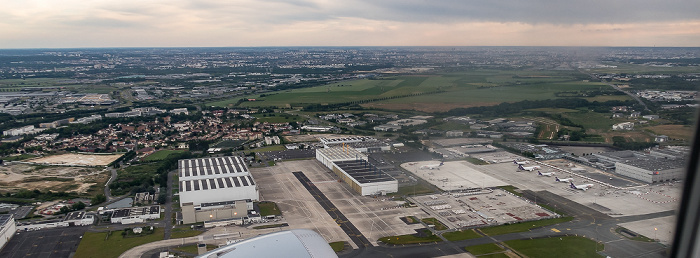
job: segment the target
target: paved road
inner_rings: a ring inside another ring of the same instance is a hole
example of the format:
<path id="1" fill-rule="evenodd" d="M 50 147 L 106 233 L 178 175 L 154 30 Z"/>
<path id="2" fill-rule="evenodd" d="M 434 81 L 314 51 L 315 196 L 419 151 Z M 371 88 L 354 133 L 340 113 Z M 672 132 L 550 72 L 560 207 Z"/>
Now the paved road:
<path id="1" fill-rule="evenodd" d="M 110 179 L 106 182 L 104 192 L 105 196 L 107 201 L 111 201 L 113 197 L 111 195 L 111 190 L 109 187 L 109 186 L 117 177 L 117 170 L 113 167 L 107 167 L 108 171 L 109 169 L 111 173 L 111 175 Z"/>
<path id="2" fill-rule="evenodd" d="M 172 230 L 172 193 L 173 177 L 177 170 L 175 170 L 168 173 L 167 185 L 165 193 L 160 194 L 166 194 L 166 199 L 164 217 L 165 226 L 164 233 L 164 239 L 170 239 Z"/>

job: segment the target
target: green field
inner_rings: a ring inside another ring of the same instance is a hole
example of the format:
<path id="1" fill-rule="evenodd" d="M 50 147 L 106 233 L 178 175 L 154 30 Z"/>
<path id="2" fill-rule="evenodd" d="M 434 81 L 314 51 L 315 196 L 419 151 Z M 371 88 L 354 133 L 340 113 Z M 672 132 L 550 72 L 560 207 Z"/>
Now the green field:
<path id="1" fill-rule="evenodd" d="M 417 237 L 413 235 L 402 235 L 398 236 L 393 236 L 380 238 L 379 241 L 389 244 L 397 245 L 406 244 L 428 243 L 429 242 L 440 242 L 443 240 L 437 236 L 432 235 L 425 237 Z"/>
<path id="2" fill-rule="evenodd" d="M 185 150 L 161 150 L 143 158 L 143 161 L 147 162 L 164 160 L 168 155 L 175 153 L 179 153 L 186 152 Z"/>
<path id="3" fill-rule="evenodd" d="M 514 70 L 466 70 L 468 71 L 434 75 L 409 75 L 347 81 L 327 85 L 291 90 L 269 94 L 247 96 L 258 100 L 253 102 L 244 102 L 240 105 L 247 107 L 264 107 L 268 106 L 287 107 L 294 107 L 312 104 L 323 104 L 344 103 L 362 100 L 376 99 L 376 101 L 365 105 L 387 108 L 404 109 L 418 109 L 426 111 L 445 111 L 452 108 L 459 107 L 493 105 L 503 102 L 512 102 L 524 100 L 538 100 L 559 98 L 555 93 L 563 91 L 581 91 L 611 89 L 604 83 L 584 81 L 589 77 L 574 71 L 536 71 Z M 437 91 L 445 91 L 441 93 L 381 100 L 383 98 Z M 592 96 L 590 100 L 623 99 L 627 96 Z M 235 103 L 236 99 L 207 103 L 211 105 L 224 106 Z"/>
<path id="4" fill-rule="evenodd" d="M 275 215 L 278 216 L 282 215 L 281 210 L 277 207 L 276 203 L 268 201 L 258 202 L 259 211 L 261 216 Z"/>
<path id="5" fill-rule="evenodd" d="M 339 252 L 343 251 L 343 250 L 345 246 L 345 242 L 343 241 L 339 241 L 335 242 L 328 243 L 331 247 L 336 253 Z"/>
<path id="6" fill-rule="evenodd" d="M 439 231 L 440 230 L 444 230 L 448 229 L 445 225 L 435 218 L 425 218 L 421 221 L 428 225 L 434 225 L 434 229 Z"/>
<path id="7" fill-rule="evenodd" d="M 174 228 L 171 233 L 171 238 L 185 238 L 190 237 L 197 236 L 205 232 L 197 230 L 193 230 L 187 227 L 184 228 Z"/>
<path id="8" fill-rule="evenodd" d="M 573 220 L 573 217 L 562 217 L 560 218 L 548 219 L 536 221 L 523 222 L 512 224 L 495 226 L 491 227 L 481 228 L 480 231 L 490 236 L 506 234 L 510 233 L 523 232 L 528 231 L 532 229 L 561 223 L 566 222 Z"/>
<path id="9" fill-rule="evenodd" d="M 78 247 L 74 257 L 77 258 L 116 258 L 124 252 L 134 247 L 144 244 L 161 240 L 163 239 L 163 230 L 160 228 L 156 228 L 154 233 L 140 237 L 123 238 L 121 234 L 122 231 L 115 231 L 107 238 L 107 232 L 86 232 L 83 237 Z"/>
<path id="10" fill-rule="evenodd" d="M 472 254 L 476 256 L 493 253 L 506 251 L 496 244 L 492 243 L 488 244 L 487 244 L 472 246 L 466 247 L 465 250 Z"/>
<path id="11" fill-rule="evenodd" d="M 228 99 L 224 100 L 211 102 L 205 103 L 206 106 L 225 107 L 231 107 L 241 99 L 242 98 L 231 98 L 233 99 Z"/>
<path id="12" fill-rule="evenodd" d="M 447 240 L 452 241 L 457 241 L 469 239 L 473 239 L 483 237 L 474 231 L 475 230 L 470 229 L 468 230 L 449 232 L 444 233 L 441 235 L 447 239 Z"/>
<path id="13" fill-rule="evenodd" d="M 564 236 L 562 237 L 557 237 L 521 240 L 513 240 L 504 242 L 504 243 L 518 252 L 529 257 L 545 258 L 570 257 L 603 257 L 596 252 L 604 250 L 604 245 L 583 237 L 569 236 Z"/>

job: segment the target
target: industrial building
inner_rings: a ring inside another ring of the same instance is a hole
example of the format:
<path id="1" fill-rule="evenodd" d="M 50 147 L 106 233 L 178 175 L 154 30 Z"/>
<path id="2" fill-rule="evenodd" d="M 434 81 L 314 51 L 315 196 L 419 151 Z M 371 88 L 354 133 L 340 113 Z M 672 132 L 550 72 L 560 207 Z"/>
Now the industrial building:
<path id="1" fill-rule="evenodd" d="M 258 188 L 247 167 L 243 158 L 235 156 L 180 160 L 178 169 L 180 190 L 180 201 L 182 209 L 182 223 L 186 224 L 205 221 L 228 219 L 237 219 L 247 216 L 247 211 L 253 209 L 253 201 L 259 200 L 259 193 Z"/>
<path id="2" fill-rule="evenodd" d="M 652 150 L 649 154 L 632 151 L 625 151 L 609 152 L 597 154 L 593 154 L 597 163 L 606 164 L 614 163 L 615 173 L 635 179 L 639 180 L 646 183 L 654 183 L 682 179 L 684 176 L 684 167 L 686 162 L 683 155 L 678 152 L 675 156 L 670 154 L 676 153 L 669 150 Z"/>
<path id="3" fill-rule="evenodd" d="M 317 159 L 337 175 L 339 179 L 345 182 L 354 190 L 362 196 L 370 195 L 392 193 L 398 191 L 398 181 L 384 172 L 380 169 L 368 162 L 367 156 L 353 148 L 347 147 L 335 147 L 331 148 L 316 149 L 316 155 Z"/>
<path id="4" fill-rule="evenodd" d="M 18 223 L 17 230 L 25 231 L 34 230 L 38 230 L 42 229 L 63 227 L 80 226 L 87 226 L 92 225 L 95 221 L 95 217 L 82 211 L 77 211 L 66 214 L 63 219 L 47 220 L 41 221 L 38 223 L 26 222 L 28 223 Z"/>
<path id="5" fill-rule="evenodd" d="M 380 141 L 374 137 L 362 136 L 351 136 L 353 137 L 331 138 L 320 138 L 321 143 L 325 146 L 323 148 L 340 147 L 344 146 L 353 148 L 361 152 L 368 153 L 378 152 L 383 151 L 387 151 L 391 150 L 391 146 L 387 143 Z"/>
<path id="6" fill-rule="evenodd" d="M 9 214 L 4 214 L 0 215 L 0 248 L 1 250 L 14 235 L 15 235 L 16 229 L 15 221 L 13 215 Z"/>
<path id="7" fill-rule="evenodd" d="M 160 218 L 160 205 L 153 205 L 155 206 L 137 207 L 127 208 L 114 210 L 110 221 L 111 223 L 130 224 L 137 223 L 141 223 L 147 220 L 152 220 Z"/>

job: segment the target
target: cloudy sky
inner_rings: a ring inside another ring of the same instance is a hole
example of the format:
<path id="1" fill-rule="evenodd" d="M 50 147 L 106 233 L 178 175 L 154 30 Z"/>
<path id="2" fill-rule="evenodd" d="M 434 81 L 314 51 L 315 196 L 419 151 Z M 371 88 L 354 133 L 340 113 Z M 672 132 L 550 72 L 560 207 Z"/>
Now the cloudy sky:
<path id="1" fill-rule="evenodd" d="M 575 0 L 325 0 L 66 0 L 0 0 L 0 48 L 87 47 L 215 47 L 238 46 L 515 46 L 689 46 L 700 47 L 700 0 Z"/>

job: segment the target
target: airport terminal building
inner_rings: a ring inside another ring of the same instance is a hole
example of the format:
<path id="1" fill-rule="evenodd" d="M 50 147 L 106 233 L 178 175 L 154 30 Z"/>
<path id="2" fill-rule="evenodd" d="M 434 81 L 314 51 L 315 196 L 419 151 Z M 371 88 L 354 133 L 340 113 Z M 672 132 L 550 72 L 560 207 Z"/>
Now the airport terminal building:
<path id="1" fill-rule="evenodd" d="M 259 193 L 258 188 L 243 158 L 235 156 L 218 157 L 180 160 L 178 164 L 180 199 L 182 211 L 182 223 L 186 224 L 198 222 L 231 219 L 239 219 L 247 216 L 247 211 L 253 210 L 253 201 L 259 201 Z"/>
<path id="2" fill-rule="evenodd" d="M 684 167 L 686 163 L 684 157 L 686 155 L 681 152 L 671 155 L 666 154 L 666 152 L 657 150 L 656 152 L 645 153 L 632 151 L 625 151 L 609 152 L 597 154 L 592 154 L 601 162 L 614 163 L 615 173 L 624 176 L 639 180 L 646 183 L 655 183 L 683 179 L 685 175 Z"/>
<path id="3" fill-rule="evenodd" d="M 362 196 L 380 194 L 393 193 L 398 191 L 398 181 L 375 166 L 368 162 L 368 157 L 354 148 L 346 147 L 333 147 L 329 148 L 316 149 L 316 158 L 338 176 L 340 180 L 344 181 L 355 191 Z"/>

